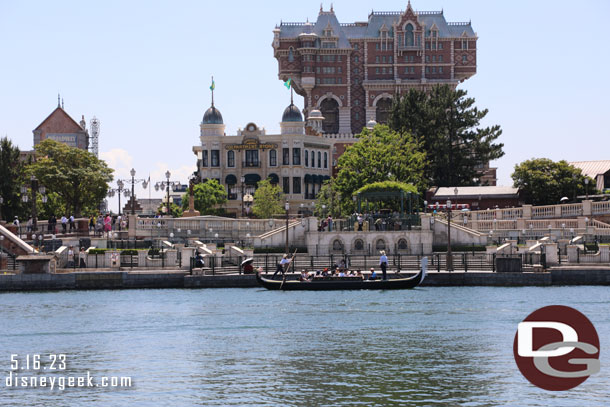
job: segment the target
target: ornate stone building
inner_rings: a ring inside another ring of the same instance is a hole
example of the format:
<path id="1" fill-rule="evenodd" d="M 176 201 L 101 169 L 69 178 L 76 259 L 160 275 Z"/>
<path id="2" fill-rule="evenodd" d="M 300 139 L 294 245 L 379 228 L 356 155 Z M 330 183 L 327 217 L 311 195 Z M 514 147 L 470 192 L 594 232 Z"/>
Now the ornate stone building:
<path id="1" fill-rule="evenodd" d="M 76 147 L 87 151 L 89 147 L 89 135 L 86 127 L 86 123 L 83 116 L 79 124 L 70 117 L 60 104 L 59 95 L 58 98 L 58 104 L 56 109 L 33 130 L 33 145 L 35 146 L 45 139 L 52 139 L 72 147 Z"/>
<path id="2" fill-rule="evenodd" d="M 248 199 L 253 195 L 259 181 L 265 179 L 281 186 L 290 204 L 290 213 L 310 214 L 313 209 L 313 201 L 323 182 L 330 178 L 332 164 L 331 159 L 332 141 L 321 136 L 320 130 L 322 118 L 319 111 L 311 110 L 306 124 L 299 109 L 292 102 L 284 111 L 280 124 L 281 130 L 280 134 L 267 134 L 265 130 L 254 123 L 249 123 L 235 135 L 226 135 L 224 122 L 221 113 L 213 104 L 205 113 L 200 126 L 200 145 L 192 147 L 197 159 L 198 174 L 202 180 L 215 179 L 226 187 L 228 195 L 227 212 L 240 216 L 247 215 L 250 211 Z"/>
<path id="3" fill-rule="evenodd" d="M 333 140 L 333 164 L 349 144 L 356 142 L 353 135 L 358 133 L 371 121 L 383 124 L 387 121 L 393 98 L 396 94 L 402 94 L 413 88 L 424 90 L 439 84 L 447 84 L 453 87 L 476 74 L 477 58 L 477 36 L 469 22 L 447 22 L 442 11 L 414 11 L 409 2 L 405 11 L 387 12 L 371 12 L 366 22 L 340 23 L 332 7 L 326 12 L 321 6 L 317 21 L 300 23 L 283 22 L 273 30 L 273 42 L 274 56 L 278 62 L 279 79 L 285 81 L 291 79 L 295 91 L 304 98 L 304 113 L 319 109 L 324 118 L 322 129 L 324 137 Z M 495 185 L 495 168 L 481 168 L 485 184 Z"/>

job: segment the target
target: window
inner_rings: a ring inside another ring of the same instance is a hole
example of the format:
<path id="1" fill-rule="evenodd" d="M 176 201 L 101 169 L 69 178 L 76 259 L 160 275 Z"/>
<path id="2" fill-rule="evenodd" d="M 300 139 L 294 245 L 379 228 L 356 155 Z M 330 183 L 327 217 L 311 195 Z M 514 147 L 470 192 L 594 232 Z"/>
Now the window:
<path id="1" fill-rule="evenodd" d="M 258 167 L 259 163 L 258 150 L 246 150 L 245 153 L 246 153 L 246 157 L 245 166 L 248 167 Z"/>
<path id="2" fill-rule="evenodd" d="M 357 112 L 355 113 L 354 114 L 354 118 L 355 120 L 359 120 L 360 117 L 358 112 Z"/>
<path id="3" fill-rule="evenodd" d="M 443 48 L 443 43 L 441 42 L 439 42 L 438 47 L 439 50 L 442 50 Z"/>
<path id="4" fill-rule="evenodd" d="M 321 152 L 318 152 L 317 154 L 318 164 L 318 168 L 321 168 Z"/>
<path id="5" fill-rule="evenodd" d="M 342 73 L 342 67 L 337 67 L 337 73 Z"/>
<path id="6" fill-rule="evenodd" d="M 208 167 L 208 152 L 207 150 L 203 150 L 202 153 L 202 167 Z"/>
<path id="7" fill-rule="evenodd" d="M 436 62 L 436 57 L 434 54 L 432 57 L 432 62 Z"/>
<path id="8" fill-rule="evenodd" d="M 359 63 L 359 58 L 360 57 L 356 56 L 354 58 L 354 63 Z"/>
<path id="9" fill-rule="evenodd" d="M 321 83 L 320 78 L 316 78 L 316 84 L 320 84 Z"/>
<path id="10" fill-rule="evenodd" d="M 327 169 L 328 167 L 328 153 L 326 152 L 324 152 L 324 168 Z"/>
<path id="11" fill-rule="evenodd" d="M 386 56 L 383 56 L 382 58 L 382 62 L 385 63 L 386 63 Z"/>
<path id="12" fill-rule="evenodd" d="M 361 239 L 357 239 L 354 243 L 354 248 L 356 251 L 360 251 L 364 250 L 364 241 Z"/>
<path id="13" fill-rule="evenodd" d="M 354 44 L 353 47 L 354 50 L 358 50 L 359 49 L 359 45 L 358 44 Z"/>
<path id="14" fill-rule="evenodd" d="M 426 63 L 429 63 L 430 61 L 430 55 L 426 55 L 425 60 Z"/>
<path id="15" fill-rule="evenodd" d="M 299 148 L 293 148 L 293 165 L 301 165 L 301 149 Z"/>
<path id="16" fill-rule="evenodd" d="M 467 55 L 462 55 L 462 63 L 465 63 L 463 64 L 467 63 Z"/>
<path id="17" fill-rule="evenodd" d="M 332 247 L 334 252 L 342 252 L 344 247 L 342 241 L 338 239 L 337 239 L 333 241 L 333 243 Z"/>
<path id="18" fill-rule="evenodd" d="M 308 150 L 305 150 L 304 153 L 304 157 L 305 167 L 308 167 L 309 165 L 309 155 Z"/>
<path id="19" fill-rule="evenodd" d="M 342 82 L 342 78 L 340 77 L 336 79 L 336 83 L 338 84 L 341 84 Z"/>
<path id="20" fill-rule="evenodd" d="M 410 73 L 413 74 L 415 73 L 415 68 L 414 67 L 410 67 Z"/>
<path id="21" fill-rule="evenodd" d="M 435 74 L 436 72 L 436 67 L 433 66 L 432 69 L 432 73 Z"/>
<path id="22" fill-rule="evenodd" d="M 272 150 L 269 151 L 269 165 L 273 167 L 277 166 L 277 150 L 272 149 Z"/>
<path id="23" fill-rule="evenodd" d="M 288 194 L 290 193 L 290 178 L 288 177 L 283 177 L 283 193 Z"/>
<path id="24" fill-rule="evenodd" d="M 330 42 L 324 41 L 326 42 L 322 42 L 322 48 L 323 48 L 327 49 L 336 48 L 336 42 Z"/>
<path id="25" fill-rule="evenodd" d="M 375 59 L 375 63 L 379 63 L 380 61 L 380 60 L 379 56 L 376 56 Z"/>
<path id="26" fill-rule="evenodd" d="M 294 62 L 294 57 L 293 48 L 291 48 L 293 47 L 289 48 L 288 59 L 289 62 Z"/>
<path id="27" fill-rule="evenodd" d="M 353 80 L 353 84 L 355 85 L 359 85 L 359 80 L 358 78 L 354 78 Z"/>
<path id="28" fill-rule="evenodd" d="M 393 63 L 393 56 L 389 56 L 388 58 L 388 62 L 391 63 Z"/>
<path id="29" fill-rule="evenodd" d="M 426 41 L 425 44 L 425 48 L 426 50 L 430 50 L 430 42 Z"/>
<path id="30" fill-rule="evenodd" d="M 467 50 L 468 48 L 468 41 L 466 40 L 462 40 L 462 49 Z"/>
<path id="31" fill-rule="evenodd" d="M 386 74 L 386 67 L 383 67 L 382 70 L 382 74 Z"/>
<path id="32" fill-rule="evenodd" d="M 311 167 L 315 167 L 315 153 L 312 149 L 311 154 Z"/>
<path id="33" fill-rule="evenodd" d="M 409 73 L 409 67 L 405 67 L 404 69 L 404 73 L 407 74 Z"/>
<path id="34" fill-rule="evenodd" d="M 358 68 L 354 68 L 353 73 L 355 74 L 359 74 L 359 69 Z"/>
<path id="35" fill-rule="evenodd" d="M 408 244 L 406 240 L 404 239 L 400 239 L 398 242 L 398 249 L 403 251 L 408 249 Z"/>
<path id="36" fill-rule="evenodd" d="M 429 67 L 426 67 L 425 69 L 425 73 L 428 74 L 430 71 Z"/>
<path id="37" fill-rule="evenodd" d="M 412 46 L 414 45 L 414 41 L 413 28 L 412 24 L 408 24 L 405 28 L 405 40 L 404 42 L 406 46 Z"/>
<path id="38" fill-rule="evenodd" d="M 338 55 L 337 57 L 337 61 L 340 62 L 341 62 L 341 55 Z"/>
<path id="39" fill-rule="evenodd" d="M 335 55 L 323 55 L 322 57 L 322 61 L 325 62 L 335 62 Z"/>
<path id="40" fill-rule="evenodd" d="M 319 75 L 320 71 L 320 67 L 316 67 L 316 73 L 318 73 Z"/>
<path id="41" fill-rule="evenodd" d="M 211 150 L 211 167 L 219 167 L 220 165 L 220 161 L 219 157 L 220 155 L 220 151 L 218 150 Z"/>
<path id="42" fill-rule="evenodd" d="M 289 148 L 283 148 L 283 165 L 290 165 L 290 155 Z"/>
<path id="43" fill-rule="evenodd" d="M 227 152 L 227 166 L 230 167 L 235 167 L 235 152 L 232 150 L 231 150 Z"/>
<path id="44" fill-rule="evenodd" d="M 443 61 L 443 56 L 441 55 L 438 56 L 438 61 L 442 63 Z"/>
<path id="45" fill-rule="evenodd" d="M 378 43 L 375 44 L 375 49 L 378 50 L 380 49 L 380 44 Z"/>
<path id="46" fill-rule="evenodd" d="M 443 67 L 439 67 L 439 73 L 442 74 L 443 72 Z"/>
<path id="47" fill-rule="evenodd" d="M 299 177 L 293 177 L 293 194 L 300 194 L 301 192 L 301 178 Z"/>
<path id="48" fill-rule="evenodd" d="M 378 74 L 380 73 L 380 69 L 378 68 L 379 67 L 375 68 L 375 73 Z"/>
<path id="49" fill-rule="evenodd" d="M 359 102 L 361 102 L 357 99 L 355 100 L 354 101 L 354 106 L 359 106 Z"/>
<path id="50" fill-rule="evenodd" d="M 310 66 L 304 66 L 303 72 L 310 73 L 312 72 L 312 67 Z"/>

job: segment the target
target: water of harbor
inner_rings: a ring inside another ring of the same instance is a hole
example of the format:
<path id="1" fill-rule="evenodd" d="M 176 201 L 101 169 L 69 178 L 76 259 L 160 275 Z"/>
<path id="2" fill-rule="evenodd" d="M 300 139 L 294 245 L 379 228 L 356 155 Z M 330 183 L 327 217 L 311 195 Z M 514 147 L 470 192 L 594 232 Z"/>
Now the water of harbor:
<path id="1" fill-rule="evenodd" d="M 520 288 L 467 287 L 429 288 L 402 291 L 276 292 L 252 289 L 78 291 L 0 294 L 0 405 L 7 406 L 390 406 L 602 406 L 610 402 L 610 289 L 606 287 L 566 287 Z M 536 308 L 553 304 L 571 305 L 588 316 L 597 329 L 601 343 L 601 371 L 577 388 L 566 392 L 549 392 L 536 388 L 523 378 L 514 363 L 512 347 L 517 324 Z M 133 387 L 120 389 L 82 388 L 60 390 L 6 388 L 4 378 L 9 372 L 11 354 L 67 354 L 67 374 L 78 375 L 89 371 L 92 376 L 132 376 Z"/>

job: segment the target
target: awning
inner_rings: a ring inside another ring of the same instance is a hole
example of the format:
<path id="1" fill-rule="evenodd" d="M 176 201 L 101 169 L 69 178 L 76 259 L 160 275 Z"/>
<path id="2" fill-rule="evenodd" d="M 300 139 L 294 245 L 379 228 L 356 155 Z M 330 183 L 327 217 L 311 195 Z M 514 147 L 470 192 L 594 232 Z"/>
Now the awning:
<path id="1" fill-rule="evenodd" d="M 330 176 L 326 175 L 327 176 L 323 176 L 323 181 L 330 180 L 331 178 Z"/>
<path id="2" fill-rule="evenodd" d="M 314 175 L 314 183 L 318 184 L 322 184 L 323 180 L 323 176 L 319 175 Z"/>
<path id="3" fill-rule="evenodd" d="M 277 174 L 273 173 L 270 173 L 267 178 L 270 180 L 271 184 L 279 184 L 279 178 Z"/>
<path id="4" fill-rule="evenodd" d="M 312 176 L 310 174 L 306 174 L 304 177 L 304 182 L 307 183 L 311 183 L 312 181 Z"/>
<path id="5" fill-rule="evenodd" d="M 246 174 L 245 177 L 245 184 L 250 185 L 254 185 L 258 183 L 261 179 L 260 175 L 256 174 Z"/>
<path id="6" fill-rule="evenodd" d="M 225 180 L 225 184 L 228 185 L 236 185 L 237 183 L 237 179 L 235 175 L 231 174 L 230 174 L 226 176 Z"/>

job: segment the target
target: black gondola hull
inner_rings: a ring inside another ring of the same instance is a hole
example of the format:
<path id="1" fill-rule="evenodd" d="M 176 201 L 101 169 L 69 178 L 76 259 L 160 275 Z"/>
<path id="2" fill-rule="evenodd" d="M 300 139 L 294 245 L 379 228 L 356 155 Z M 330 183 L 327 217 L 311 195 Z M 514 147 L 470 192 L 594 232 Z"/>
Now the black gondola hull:
<path id="1" fill-rule="evenodd" d="M 384 280 L 341 281 L 340 279 L 326 280 L 317 280 L 304 282 L 291 280 L 284 281 L 267 279 L 258 273 L 256 277 L 260 285 L 271 290 L 283 290 L 287 291 L 296 290 L 309 290 L 313 291 L 330 290 L 357 290 L 368 289 L 381 290 L 404 289 L 411 289 L 417 287 L 424 279 L 425 275 L 425 271 L 420 271 L 415 275 L 408 278 L 404 278 Z"/>

